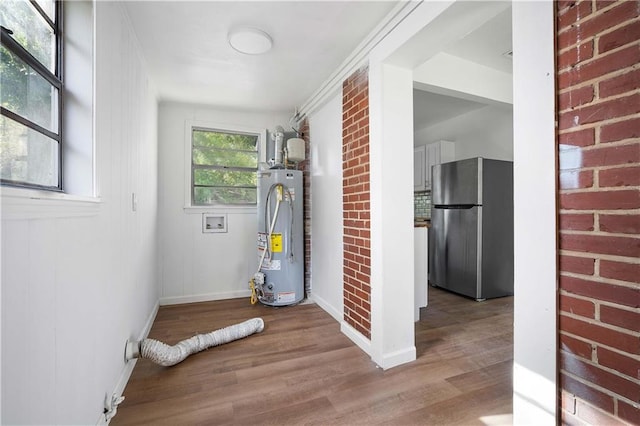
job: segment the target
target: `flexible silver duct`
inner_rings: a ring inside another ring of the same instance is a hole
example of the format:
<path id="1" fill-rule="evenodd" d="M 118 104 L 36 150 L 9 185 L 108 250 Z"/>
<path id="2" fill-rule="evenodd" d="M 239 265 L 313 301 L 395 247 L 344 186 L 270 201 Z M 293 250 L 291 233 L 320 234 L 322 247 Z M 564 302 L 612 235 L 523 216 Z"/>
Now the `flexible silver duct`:
<path id="1" fill-rule="evenodd" d="M 204 334 L 199 334 L 188 339 L 181 341 L 173 346 L 168 345 L 160 341 L 153 339 L 145 339 L 138 344 L 131 342 L 127 343 L 126 356 L 127 360 L 139 357 L 148 359 L 162 366 L 172 366 L 178 364 L 190 355 L 201 351 L 208 348 L 220 345 L 242 338 L 246 337 L 257 332 L 261 332 L 264 328 L 264 323 L 262 318 L 255 318 L 208 333 Z"/>

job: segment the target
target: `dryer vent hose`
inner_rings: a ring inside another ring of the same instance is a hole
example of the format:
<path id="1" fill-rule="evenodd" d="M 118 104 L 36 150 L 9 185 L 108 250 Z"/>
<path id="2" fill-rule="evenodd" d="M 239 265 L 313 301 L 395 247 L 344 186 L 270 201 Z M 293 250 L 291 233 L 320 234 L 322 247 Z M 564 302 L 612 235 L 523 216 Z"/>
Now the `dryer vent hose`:
<path id="1" fill-rule="evenodd" d="M 175 345 L 171 346 L 154 339 L 145 339 L 140 342 L 128 342 L 126 352 L 126 356 L 127 360 L 140 357 L 150 360 L 162 366 L 172 366 L 178 364 L 192 354 L 197 353 L 206 349 L 246 337 L 257 332 L 261 332 L 264 328 L 264 323 L 262 318 L 254 318 L 244 322 L 223 328 L 209 333 L 196 335 L 188 339 L 181 341 Z"/>

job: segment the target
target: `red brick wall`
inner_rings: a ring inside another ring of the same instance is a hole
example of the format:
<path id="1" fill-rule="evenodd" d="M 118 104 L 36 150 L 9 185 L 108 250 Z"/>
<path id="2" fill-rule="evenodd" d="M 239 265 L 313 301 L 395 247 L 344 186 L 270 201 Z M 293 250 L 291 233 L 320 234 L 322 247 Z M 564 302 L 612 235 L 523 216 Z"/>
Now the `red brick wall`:
<path id="1" fill-rule="evenodd" d="M 368 68 L 364 67 L 358 70 L 343 82 L 343 142 L 342 146 L 343 178 L 343 217 L 344 239 L 343 291 L 344 303 L 344 320 L 367 338 L 371 336 L 370 318 L 370 247 L 369 130 L 368 95 Z"/>
<path id="2" fill-rule="evenodd" d="M 310 151 L 310 140 L 308 119 L 306 117 L 300 124 L 298 131 L 302 134 L 299 136 L 305 140 L 305 160 L 298 165 L 298 168 L 303 171 L 303 186 L 304 190 L 303 209 L 304 230 L 305 260 L 304 276 L 305 284 L 305 292 L 309 295 L 311 284 L 311 187 L 310 166 L 311 162 Z"/>
<path id="3" fill-rule="evenodd" d="M 559 267 L 560 271 L 559 354 L 562 423 L 614 424 L 623 421 L 640 425 L 640 205 L 640 0 L 616 1 L 557 1 L 557 63 L 559 147 Z"/>

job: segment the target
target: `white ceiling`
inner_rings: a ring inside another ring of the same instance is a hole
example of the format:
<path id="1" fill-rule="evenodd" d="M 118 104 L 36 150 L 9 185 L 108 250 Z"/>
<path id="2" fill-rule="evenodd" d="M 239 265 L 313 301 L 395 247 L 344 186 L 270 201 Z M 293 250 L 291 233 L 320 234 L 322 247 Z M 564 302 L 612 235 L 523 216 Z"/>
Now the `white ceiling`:
<path id="1" fill-rule="evenodd" d="M 442 52 L 512 75 L 512 59 L 504 54 L 512 50 L 512 36 L 511 10 L 510 6 L 481 26 L 445 48 Z M 488 99 L 485 103 L 480 99 L 471 100 L 461 94 L 453 94 L 449 95 L 438 93 L 422 90 L 414 89 L 414 130 L 424 129 L 436 124 L 486 106 L 492 103 Z"/>
<path id="2" fill-rule="evenodd" d="M 512 47 L 512 32 L 511 17 L 512 9 L 510 7 L 505 10 L 488 21 L 476 30 L 471 32 L 451 46 L 445 48 L 444 52 L 503 72 L 512 73 L 512 60 L 503 54 L 511 51 Z"/>
<path id="3" fill-rule="evenodd" d="M 486 106 L 488 104 L 440 94 L 415 89 L 413 98 L 414 108 L 414 131 L 420 130 L 461 115 Z"/>
<path id="4" fill-rule="evenodd" d="M 233 1 L 125 1 L 125 6 L 141 45 L 150 73 L 162 100 L 206 104 L 229 108 L 248 110 L 291 111 L 307 100 L 397 3 L 388 1 L 261 1 L 255 2 Z M 273 38 L 273 49 L 262 55 L 245 55 L 234 50 L 227 42 L 227 32 L 238 26 L 250 26 L 267 32 Z"/>
<path id="5" fill-rule="evenodd" d="M 398 1 L 204 1 L 124 1 L 125 6 L 141 45 L 152 78 L 163 100 L 212 105 L 241 110 L 261 110 L 291 112 L 309 98 L 383 18 L 397 5 Z M 509 7 L 483 25 L 445 48 L 443 52 L 510 74 L 512 62 L 502 54 L 511 50 L 511 8 Z M 481 101 L 416 90 L 414 94 L 414 123 L 417 130 L 485 106 Z M 274 41 L 272 50 L 262 55 L 244 55 L 234 50 L 227 42 L 228 31 L 239 26 L 250 26 L 268 32 Z"/>

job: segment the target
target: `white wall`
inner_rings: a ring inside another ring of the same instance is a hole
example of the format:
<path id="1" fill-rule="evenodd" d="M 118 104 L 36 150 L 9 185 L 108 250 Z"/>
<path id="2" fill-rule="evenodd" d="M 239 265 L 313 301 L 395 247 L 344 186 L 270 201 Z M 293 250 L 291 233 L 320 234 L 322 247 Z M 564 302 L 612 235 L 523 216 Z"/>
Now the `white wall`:
<path id="1" fill-rule="evenodd" d="M 105 395 L 112 393 L 126 377 L 130 366 L 125 366 L 123 355 L 126 339 L 139 338 L 154 311 L 158 297 L 156 269 L 157 149 L 156 137 L 157 111 L 154 89 L 150 86 L 138 45 L 120 5 L 109 2 L 96 2 L 96 24 L 95 133 L 97 188 L 100 200 L 74 197 L 53 197 L 29 191 L 2 191 L 2 424 L 96 424 L 102 417 Z M 132 211 L 131 198 L 134 191 L 138 196 L 138 210 Z"/>
<path id="2" fill-rule="evenodd" d="M 188 122 L 210 123 L 223 126 L 262 129 L 274 129 L 276 125 L 287 125 L 290 113 L 270 113 L 229 111 L 207 106 L 162 102 L 159 108 L 159 237 L 159 269 L 161 293 L 161 304 L 179 303 L 249 296 L 248 281 L 255 271 L 258 261 L 256 243 L 257 219 L 255 207 L 235 208 L 185 208 L 185 144 L 189 143 L 184 129 Z M 202 233 L 202 212 L 226 213 L 228 218 L 228 233 Z"/>
<path id="3" fill-rule="evenodd" d="M 413 84 L 411 70 L 383 62 L 386 46 L 381 43 L 372 52 L 370 59 L 369 90 L 370 119 L 371 257 L 371 353 L 373 361 L 383 368 L 390 368 L 416 359 L 414 316 L 414 244 L 413 209 Z"/>
<path id="4" fill-rule="evenodd" d="M 312 289 L 311 294 L 312 299 L 339 322 L 343 320 L 343 266 L 342 167 L 342 92 L 338 91 L 322 108 L 309 116 L 309 128 L 311 140 L 311 178 L 312 182 L 311 205 L 311 236 Z"/>
<path id="5" fill-rule="evenodd" d="M 557 359 L 558 338 L 557 313 L 557 248 L 556 165 L 555 102 L 554 1 L 513 2 L 513 51 L 528 53 L 524 55 L 514 55 L 514 212 L 514 363 L 513 386 L 513 423 L 517 425 L 557 425 L 558 414 Z M 532 198 L 536 200 L 536 209 L 530 207 Z"/>
<path id="6" fill-rule="evenodd" d="M 482 157 L 503 160 L 513 161 L 513 108 L 509 105 L 489 105 L 484 107 L 416 131 L 414 135 L 415 139 L 414 144 L 418 146 L 442 140 L 454 141 L 455 145 L 455 160 L 477 157 Z"/>
<path id="7" fill-rule="evenodd" d="M 464 94 L 472 99 L 476 97 L 487 99 L 509 104 L 513 103 L 513 90 L 510 74 L 455 56 L 446 53 L 440 52 L 420 66 L 414 69 L 414 81 L 419 84 Z M 503 2 L 503 6 L 509 5 L 507 2 Z"/>

